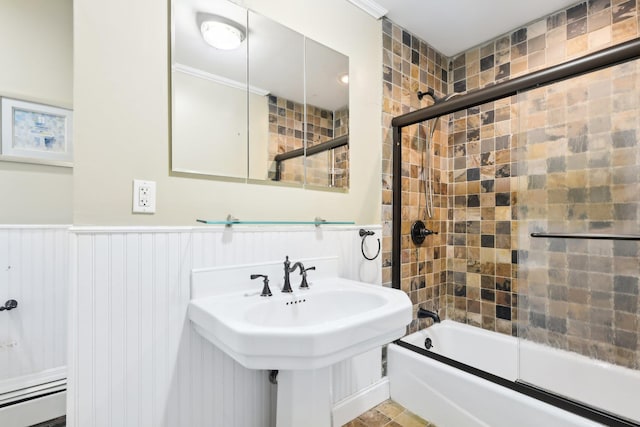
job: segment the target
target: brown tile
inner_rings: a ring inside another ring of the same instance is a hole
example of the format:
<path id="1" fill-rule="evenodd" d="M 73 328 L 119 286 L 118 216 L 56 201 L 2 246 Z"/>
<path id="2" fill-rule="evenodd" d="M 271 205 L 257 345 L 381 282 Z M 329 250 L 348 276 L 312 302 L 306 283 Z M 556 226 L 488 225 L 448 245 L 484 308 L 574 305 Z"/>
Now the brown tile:
<path id="1" fill-rule="evenodd" d="M 392 400 L 388 400 L 378 405 L 375 409 L 390 418 L 393 419 L 406 409 Z"/>
<path id="2" fill-rule="evenodd" d="M 357 418 L 348 423 L 343 425 L 343 427 L 369 427 L 364 422 Z"/>
<path id="3" fill-rule="evenodd" d="M 583 54 L 587 52 L 588 46 L 588 36 L 585 34 L 578 36 L 567 41 L 567 46 L 566 44 L 567 52 L 568 57 L 575 57 Z"/>
<path id="4" fill-rule="evenodd" d="M 638 22 L 635 20 L 629 19 L 614 24 L 612 27 L 612 43 L 620 43 L 637 37 L 638 31 Z"/>
<path id="5" fill-rule="evenodd" d="M 393 420 L 403 427 L 425 427 L 429 425 L 427 421 L 407 410 L 404 411 Z"/>
<path id="6" fill-rule="evenodd" d="M 368 427 L 381 427 L 387 424 L 391 419 L 382 413 L 376 410 L 377 409 L 372 409 L 359 416 L 358 419 L 364 423 Z"/>

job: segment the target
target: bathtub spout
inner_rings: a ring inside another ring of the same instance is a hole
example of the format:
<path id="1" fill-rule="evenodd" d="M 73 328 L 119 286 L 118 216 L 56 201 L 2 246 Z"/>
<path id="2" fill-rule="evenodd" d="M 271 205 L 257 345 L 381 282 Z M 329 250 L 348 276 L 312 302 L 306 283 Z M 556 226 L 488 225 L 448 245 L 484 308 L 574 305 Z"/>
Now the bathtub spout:
<path id="1" fill-rule="evenodd" d="M 420 318 L 430 318 L 436 323 L 440 323 L 441 320 L 437 312 L 431 311 L 423 308 L 419 308 L 417 313 L 417 317 Z"/>

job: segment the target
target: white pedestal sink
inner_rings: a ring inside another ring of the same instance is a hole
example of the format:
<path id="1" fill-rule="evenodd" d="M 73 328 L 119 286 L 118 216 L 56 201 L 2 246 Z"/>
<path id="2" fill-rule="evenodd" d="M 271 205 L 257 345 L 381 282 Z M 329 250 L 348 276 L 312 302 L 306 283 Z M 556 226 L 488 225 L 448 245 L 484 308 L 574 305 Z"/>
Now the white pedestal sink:
<path id="1" fill-rule="evenodd" d="M 224 351 L 245 367 L 252 369 L 279 370 L 278 383 L 277 427 L 300 426 L 331 427 L 330 365 L 385 344 L 404 335 L 406 326 L 412 319 L 411 303 L 405 292 L 335 277 L 336 259 L 305 260 L 306 265 L 315 265 L 317 269 L 309 289 L 297 289 L 296 276 L 292 276 L 293 293 L 281 293 L 278 282 L 282 283 L 283 269 L 282 263 L 274 263 L 226 268 L 195 270 L 192 276 L 192 298 L 189 308 L 189 317 L 195 329 L 205 338 Z M 249 276 L 256 273 L 270 275 L 273 297 L 261 297 L 262 281 L 250 281 Z"/>
<path id="2" fill-rule="evenodd" d="M 331 375 L 331 367 L 309 370 L 280 370 L 278 377 L 278 388 L 276 422 L 276 427 L 292 427 L 296 426 L 315 427 L 327 427 L 332 426 L 331 411 L 332 404 L 330 396 L 331 385 L 330 381 Z"/>

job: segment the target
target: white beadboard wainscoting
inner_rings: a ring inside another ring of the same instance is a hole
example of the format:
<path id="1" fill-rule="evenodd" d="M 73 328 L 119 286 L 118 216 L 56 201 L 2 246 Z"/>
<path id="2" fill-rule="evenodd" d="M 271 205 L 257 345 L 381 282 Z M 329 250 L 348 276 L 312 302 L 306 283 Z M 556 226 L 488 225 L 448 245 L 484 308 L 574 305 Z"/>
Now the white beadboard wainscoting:
<path id="1" fill-rule="evenodd" d="M 0 225 L 0 306 L 11 298 L 19 303 L 15 309 L 0 311 L 0 406 L 27 399 L 34 399 L 20 404 L 20 412 L 4 405 L 0 408 L 0 424 L 8 426 L 24 426 L 64 415 L 64 394 L 67 359 L 67 333 L 69 274 L 69 225 Z M 45 399 L 53 404 L 40 405 L 36 396 L 59 391 L 56 396 Z"/>
<path id="2" fill-rule="evenodd" d="M 293 262 L 301 258 L 339 256 L 339 276 L 381 285 L 381 257 L 373 261 L 366 261 L 361 254 L 361 239 L 356 226 L 252 227 L 234 225 L 230 227 L 72 227 L 71 232 L 71 307 L 67 423 L 73 427 L 106 426 L 183 426 L 268 427 L 274 424 L 274 393 L 266 371 L 255 371 L 244 368 L 195 332 L 186 316 L 190 296 L 190 274 L 192 269 L 226 265 L 281 261 L 288 255 Z M 381 378 L 380 349 L 336 365 L 333 370 L 333 400 L 339 410 L 333 425 L 339 425 L 359 409 L 357 399 L 368 389 L 384 390 L 386 385 Z M 376 253 L 381 226 L 363 227 L 376 232 L 365 241 L 368 257 Z M 263 285 L 256 282 L 256 291 Z"/>

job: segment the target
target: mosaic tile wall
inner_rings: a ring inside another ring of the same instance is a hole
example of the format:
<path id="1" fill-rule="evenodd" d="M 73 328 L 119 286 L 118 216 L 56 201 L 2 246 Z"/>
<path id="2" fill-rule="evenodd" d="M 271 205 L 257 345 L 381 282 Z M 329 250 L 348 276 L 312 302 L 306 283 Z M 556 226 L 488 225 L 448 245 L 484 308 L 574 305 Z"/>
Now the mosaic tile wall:
<path id="1" fill-rule="evenodd" d="M 446 250 L 447 192 L 446 177 L 442 173 L 442 167 L 446 157 L 446 124 L 443 120 L 436 128 L 433 137 L 425 124 L 404 128 L 402 139 L 403 163 L 402 178 L 402 280 L 401 287 L 411 298 L 416 312 L 419 305 L 432 310 L 439 310 L 444 307 L 444 285 L 446 278 Z M 396 116 L 428 105 L 434 101 L 430 97 L 418 100 L 417 93 L 435 87 L 437 96 L 441 96 L 446 92 L 448 76 L 448 60 L 428 45 L 385 18 L 383 25 L 383 190 L 382 198 L 383 236 L 383 283 L 390 285 L 391 279 L 392 167 L 392 148 L 391 119 Z M 434 206 L 433 217 L 427 217 L 425 206 L 424 176 L 426 172 L 424 155 L 428 136 L 434 159 Z M 412 222 L 419 219 L 425 221 L 427 227 L 440 233 L 428 237 L 426 243 L 417 248 L 410 240 L 410 229 Z M 420 325 L 415 320 L 409 327 L 410 331 L 416 330 Z"/>
<path id="2" fill-rule="evenodd" d="M 334 155 L 335 173 L 334 173 L 332 186 L 340 188 L 349 188 L 349 150 L 347 146 L 334 149 Z M 336 138 L 349 134 L 349 110 L 347 106 L 346 108 L 334 112 L 334 121 L 335 127 L 334 134 Z"/>
<path id="3" fill-rule="evenodd" d="M 269 95 L 269 136 L 268 155 L 272 159 L 275 155 L 304 147 L 304 105 L 290 100 Z M 307 132 L 306 136 L 309 147 L 334 138 L 334 127 L 338 126 L 337 131 L 344 132 L 345 126 L 348 133 L 348 109 L 335 114 L 340 118 L 340 122 L 334 123 L 334 112 L 307 104 Z M 328 186 L 332 181 L 331 172 L 331 153 L 323 153 L 307 158 L 306 181 L 310 185 Z M 282 163 L 281 176 L 281 182 L 303 182 L 305 172 L 304 157 L 286 160 Z M 341 163 L 339 167 L 348 167 L 348 150 L 345 148 L 339 157 Z M 270 180 L 275 176 L 275 163 L 270 174 Z"/>
<path id="4" fill-rule="evenodd" d="M 553 346 L 640 370 L 639 306 L 640 243 L 632 241 L 550 239 L 530 238 L 530 232 L 625 234 L 637 234 L 640 206 L 640 146 L 637 142 L 640 131 L 640 59 L 525 93 L 518 98 L 522 117 L 519 132 L 519 170 L 521 174 L 518 191 L 520 294 L 519 306 L 520 336 Z"/>
<path id="5" fill-rule="evenodd" d="M 419 185 L 419 149 L 426 134 L 422 124 L 414 129 L 406 128 L 403 137 L 403 154 L 402 261 L 402 288 L 409 293 L 415 305 L 439 309 L 442 316 L 508 334 L 517 334 L 518 276 L 518 156 L 518 105 L 515 97 L 486 104 L 442 118 L 434 135 L 439 183 L 436 187 L 436 221 L 428 222 L 427 226 L 441 232 L 416 251 L 407 236 L 413 219 L 422 219 Z M 392 143 L 390 122 L 393 117 L 430 104 L 426 97 L 421 103 L 415 95 L 416 91 L 434 87 L 438 96 L 473 90 L 557 64 L 638 37 L 639 18 L 635 0 L 593 0 L 580 3 L 490 41 L 452 58 L 446 58 L 390 21 L 383 21 L 383 171 L 382 218 L 384 226 L 383 261 L 383 280 L 388 285 L 391 280 L 391 227 Z M 409 332 L 428 324 L 414 321 Z M 433 285 L 433 292 L 426 293 L 428 283 Z"/>
<path id="6" fill-rule="evenodd" d="M 507 334 L 517 335 L 518 270 L 517 265 L 518 238 L 517 207 L 523 196 L 518 194 L 517 146 L 519 120 L 526 120 L 527 126 L 538 129 L 568 118 L 567 114 L 541 115 L 518 114 L 518 99 L 514 97 L 453 114 L 449 119 L 449 177 L 452 187 L 450 203 L 453 208 L 453 221 L 447 255 L 449 275 L 447 286 L 447 317 Z M 469 91 L 545 68 L 638 37 L 638 17 L 635 0 L 594 0 L 580 3 L 454 57 L 449 92 Z M 574 105 L 582 92 L 569 89 L 567 104 Z M 569 109 L 574 114 L 585 113 L 575 109 Z M 573 124 L 567 132 L 576 132 Z"/>
<path id="7" fill-rule="evenodd" d="M 304 105 L 279 97 L 269 95 L 268 103 L 269 117 L 269 129 L 268 136 L 269 140 L 268 149 L 268 158 L 273 159 L 275 155 L 291 151 L 295 149 L 302 148 L 304 139 L 303 131 L 304 119 Z M 303 182 L 304 178 L 304 159 L 301 157 L 288 160 L 282 163 L 281 170 L 281 181 L 286 182 Z M 272 179 L 275 177 L 275 163 L 270 171 L 269 178 Z"/>
<path id="8" fill-rule="evenodd" d="M 511 153 L 514 140 L 511 135 L 514 113 L 510 98 L 486 104 L 453 114 L 449 121 L 449 148 L 450 224 L 447 251 L 447 316 L 452 319 L 511 335 L 517 289 L 514 251 L 517 243 L 513 210 L 517 203 L 515 169 Z"/>

